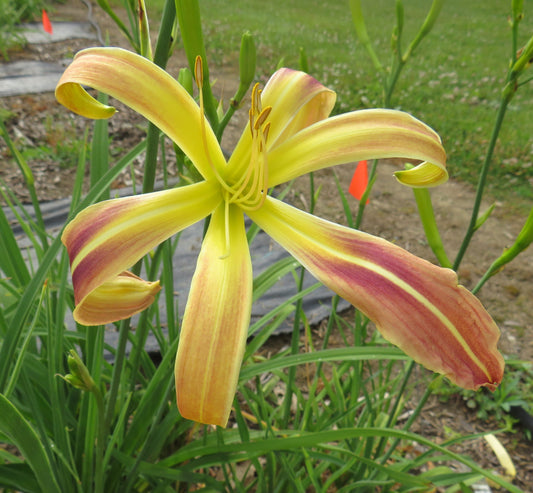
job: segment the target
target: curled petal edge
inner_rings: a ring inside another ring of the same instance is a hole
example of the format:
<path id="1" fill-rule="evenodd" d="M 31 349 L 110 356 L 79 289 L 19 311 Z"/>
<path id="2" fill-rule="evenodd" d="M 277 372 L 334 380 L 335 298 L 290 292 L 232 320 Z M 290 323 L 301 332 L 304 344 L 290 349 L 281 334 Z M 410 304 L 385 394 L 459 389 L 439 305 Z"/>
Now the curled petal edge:
<path id="1" fill-rule="evenodd" d="M 439 136 L 430 127 L 408 114 L 400 111 L 379 109 L 357 111 L 329 118 L 318 122 L 302 130 L 278 146 L 272 149 L 268 156 L 269 186 L 275 186 L 316 170 L 345 163 L 369 159 L 400 158 L 424 162 L 410 171 L 397 175 L 398 180 L 406 185 L 423 187 L 434 186 L 444 183 L 448 177 L 446 169 L 446 155 Z"/>
<path id="2" fill-rule="evenodd" d="M 65 228 L 62 238 L 69 254 L 76 305 L 82 303 L 86 296 L 101 285 L 126 270 L 161 242 L 211 213 L 221 201 L 220 191 L 216 184 L 208 182 L 200 182 L 193 185 L 147 194 L 104 201 L 84 209 Z"/>
<path id="3" fill-rule="evenodd" d="M 82 86 L 88 86 L 110 95 L 144 116 L 175 142 L 191 160 L 205 179 L 214 178 L 213 165 L 220 170 L 225 168 L 226 162 L 214 133 L 202 114 L 198 105 L 182 86 L 165 71 L 144 57 L 120 48 L 90 48 L 78 52 L 73 61 L 67 68 L 60 79 L 56 88 L 55 94 L 58 101 L 73 112 L 89 118 L 108 118 L 115 112 L 114 108 L 101 104 L 86 92 Z"/>
<path id="4" fill-rule="evenodd" d="M 104 283 L 94 290 L 77 305 L 73 313 L 75 321 L 83 325 L 91 326 L 96 325 L 101 325 L 128 318 L 148 308 L 154 301 L 157 294 L 161 288 L 159 281 L 153 282 L 146 281 L 128 271 L 124 271 L 116 277 Z"/>

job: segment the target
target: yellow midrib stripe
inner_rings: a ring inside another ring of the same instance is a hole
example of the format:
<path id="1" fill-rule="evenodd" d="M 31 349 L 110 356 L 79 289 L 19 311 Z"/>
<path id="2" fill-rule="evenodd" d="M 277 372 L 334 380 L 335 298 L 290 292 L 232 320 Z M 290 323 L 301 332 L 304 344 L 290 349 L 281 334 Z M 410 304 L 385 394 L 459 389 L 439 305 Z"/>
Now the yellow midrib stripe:
<path id="1" fill-rule="evenodd" d="M 349 261 L 369 270 L 374 272 L 385 278 L 406 292 L 419 302 L 440 320 L 443 324 L 453 335 L 460 344 L 463 349 L 469 356 L 486 375 L 490 376 L 486 367 L 473 352 L 468 344 L 445 314 L 441 312 L 438 308 L 407 283 L 395 275 L 383 268 L 371 262 L 356 258 L 350 257 Z M 349 260 L 343 254 L 342 259 Z M 336 256 L 339 256 L 337 251 Z"/>

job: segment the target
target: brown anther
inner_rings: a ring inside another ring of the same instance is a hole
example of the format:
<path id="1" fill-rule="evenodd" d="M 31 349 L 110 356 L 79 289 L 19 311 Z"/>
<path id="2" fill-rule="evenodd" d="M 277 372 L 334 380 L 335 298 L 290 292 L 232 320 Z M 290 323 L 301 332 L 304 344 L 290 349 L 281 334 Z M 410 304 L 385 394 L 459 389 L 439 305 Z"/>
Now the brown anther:
<path id="1" fill-rule="evenodd" d="M 255 131 L 256 130 L 258 130 L 263 124 L 270 114 L 272 109 L 270 106 L 263 109 L 257 118 L 254 124 Z"/>
<path id="2" fill-rule="evenodd" d="M 250 131 L 253 138 L 254 129 L 253 126 L 253 110 L 251 107 L 249 110 L 249 123 Z"/>

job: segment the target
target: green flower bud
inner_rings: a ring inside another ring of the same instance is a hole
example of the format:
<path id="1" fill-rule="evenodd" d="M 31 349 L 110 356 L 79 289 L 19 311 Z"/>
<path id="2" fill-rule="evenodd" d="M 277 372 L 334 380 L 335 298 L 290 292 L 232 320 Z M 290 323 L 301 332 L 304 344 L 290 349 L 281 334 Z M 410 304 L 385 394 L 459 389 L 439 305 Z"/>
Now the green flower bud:
<path id="1" fill-rule="evenodd" d="M 495 264 L 498 263 L 498 266 L 502 266 L 515 258 L 520 253 L 529 247 L 533 241 L 533 208 L 532 208 L 524 225 L 517 237 L 513 245 L 508 249 L 496 260 Z"/>
<path id="2" fill-rule="evenodd" d="M 250 32 L 245 32 L 242 36 L 241 41 L 241 45 L 239 59 L 240 83 L 249 87 L 255 77 L 256 65 L 256 49 L 254 39 Z"/>
<path id="3" fill-rule="evenodd" d="M 140 35 L 140 54 L 151 61 L 153 60 L 152 50 L 150 38 L 148 17 L 147 14 L 144 0 L 138 0 L 139 31 Z"/>
<path id="4" fill-rule="evenodd" d="M 352 20 L 359 40 L 369 55 L 376 70 L 383 72 L 383 67 L 376 54 L 373 49 L 366 27 L 361 6 L 361 0 L 349 0 L 350 8 L 352 16 Z"/>
<path id="5" fill-rule="evenodd" d="M 240 80 L 239 87 L 231 102 L 231 103 L 235 108 L 239 105 L 249 88 L 255 77 L 256 65 L 256 49 L 254 40 L 252 34 L 246 31 L 242 36 L 241 41 L 241 45 L 239 59 L 239 66 Z"/>
<path id="6" fill-rule="evenodd" d="M 410 55 L 422 40 L 432 29 L 439 15 L 444 3 L 444 0 L 434 0 L 431 6 L 430 10 L 419 31 L 411 43 L 406 52 L 403 58 L 404 62 L 408 59 Z"/>
<path id="7" fill-rule="evenodd" d="M 533 208 L 532 208 L 524 225 L 512 246 L 504 251 L 501 256 L 494 261 L 473 290 L 473 294 L 479 291 L 486 281 L 491 277 L 499 272 L 506 264 L 510 262 L 533 243 Z"/>
<path id="8" fill-rule="evenodd" d="M 67 357 L 67 363 L 71 373 L 65 376 L 64 380 L 68 382 L 76 388 L 82 390 L 91 392 L 96 388 L 96 384 L 90 375 L 88 370 L 77 353 L 72 349 Z"/>
<path id="9" fill-rule="evenodd" d="M 517 60 L 516 61 L 511 69 L 511 73 L 510 78 L 512 80 L 516 79 L 519 75 L 533 63 L 533 35 L 529 40 L 526 46 L 519 51 Z"/>
<path id="10" fill-rule="evenodd" d="M 307 56 L 304 48 L 300 46 L 299 51 L 299 66 L 300 70 L 304 72 L 309 73 L 309 69 Z"/>

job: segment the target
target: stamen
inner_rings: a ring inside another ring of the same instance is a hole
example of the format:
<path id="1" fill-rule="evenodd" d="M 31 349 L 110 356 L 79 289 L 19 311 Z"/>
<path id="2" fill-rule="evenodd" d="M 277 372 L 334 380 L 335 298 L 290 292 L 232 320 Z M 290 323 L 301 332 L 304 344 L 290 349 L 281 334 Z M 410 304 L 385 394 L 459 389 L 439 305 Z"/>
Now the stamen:
<path id="1" fill-rule="evenodd" d="M 203 90 L 203 71 L 202 58 L 198 55 L 195 60 L 195 80 L 199 93 L 199 100 L 201 124 L 202 136 L 202 144 L 209 164 L 217 180 L 225 190 L 231 194 L 233 194 L 233 189 L 224 181 L 210 156 L 209 149 L 207 145 L 206 122 L 204 105 Z"/>
<path id="2" fill-rule="evenodd" d="M 259 130 L 272 111 L 272 107 L 268 107 L 264 108 L 258 116 L 254 124 L 254 128 L 255 130 Z"/>
<path id="3" fill-rule="evenodd" d="M 224 221 L 225 231 L 225 253 L 219 257 L 222 260 L 228 258 L 230 254 L 230 244 L 229 221 L 229 200 L 226 198 L 224 201 L 224 213 L 225 217 Z"/>

